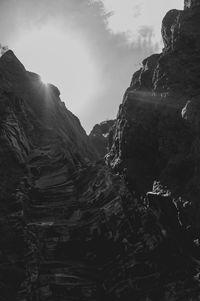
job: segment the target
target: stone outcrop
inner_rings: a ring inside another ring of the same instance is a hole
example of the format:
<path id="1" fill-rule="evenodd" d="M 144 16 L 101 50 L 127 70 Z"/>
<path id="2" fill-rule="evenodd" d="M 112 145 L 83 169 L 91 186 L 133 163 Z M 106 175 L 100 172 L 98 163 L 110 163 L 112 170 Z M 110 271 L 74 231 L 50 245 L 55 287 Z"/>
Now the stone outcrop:
<path id="1" fill-rule="evenodd" d="M 110 146 L 109 147 L 109 142 L 112 141 L 111 134 L 112 136 L 112 129 L 114 125 L 115 121 L 116 120 L 109 120 L 105 121 L 100 123 L 101 124 L 96 124 L 93 128 L 89 135 L 90 140 L 100 157 L 103 158 L 107 153 Z"/>
<path id="2" fill-rule="evenodd" d="M 7 51 L 0 59 L 0 176 L 0 229 L 1 233 L 0 244 L 1 248 L 0 255 L 0 295 L 3 300 L 25 300 L 31 296 L 33 287 L 38 278 L 38 263 L 40 250 L 38 238 L 28 225 L 28 209 L 32 201 L 32 191 L 41 183 L 37 179 L 41 177 L 44 186 L 63 185 L 70 174 L 76 171 L 78 166 L 95 160 L 97 155 L 79 121 L 65 106 L 59 98 L 59 90 L 52 85 L 44 86 L 38 75 L 26 71 L 12 51 Z"/>
<path id="3" fill-rule="evenodd" d="M 200 5 L 200 1 L 198 0 L 184 0 L 184 7 L 185 9 L 190 8 L 194 8 Z"/>
<path id="4" fill-rule="evenodd" d="M 199 227 L 198 217 L 200 212 L 198 208 L 200 194 L 199 185 L 200 177 L 199 168 L 200 164 L 199 157 L 199 97 L 200 59 L 199 55 L 200 47 L 200 9 L 198 5 L 199 1 L 185 1 L 185 11 L 172 10 L 167 13 L 163 20 L 162 31 L 164 46 L 162 53 L 153 55 L 144 60 L 142 68 L 134 74 L 131 83 L 124 96 L 123 102 L 119 110 L 113 137 L 113 143 L 107 156 L 108 163 L 114 170 L 123 172 L 132 190 L 144 195 L 151 188 L 154 181 L 159 181 L 163 186 L 168 188 L 175 197 L 180 197 L 191 201 L 197 214 L 195 224 Z"/>

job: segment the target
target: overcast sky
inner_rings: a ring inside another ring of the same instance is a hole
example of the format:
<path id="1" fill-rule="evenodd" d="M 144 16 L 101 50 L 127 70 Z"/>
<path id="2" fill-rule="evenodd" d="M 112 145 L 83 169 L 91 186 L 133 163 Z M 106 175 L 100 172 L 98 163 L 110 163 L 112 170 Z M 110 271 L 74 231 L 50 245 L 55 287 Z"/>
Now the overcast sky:
<path id="1" fill-rule="evenodd" d="M 162 19 L 167 11 L 174 8 L 182 9 L 184 0 L 78 0 L 0 0 L 0 42 L 10 47 L 15 53 L 28 70 L 38 73 L 47 81 L 57 85 L 61 92 L 61 98 L 69 109 L 80 118 L 82 124 L 88 133 L 97 122 L 115 117 L 124 92 L 129 85 L 132 75 L 139 67 L 140 62 L 147 56 L 155 52 L 160 52 L 162 48 L 160 31 Z"/>

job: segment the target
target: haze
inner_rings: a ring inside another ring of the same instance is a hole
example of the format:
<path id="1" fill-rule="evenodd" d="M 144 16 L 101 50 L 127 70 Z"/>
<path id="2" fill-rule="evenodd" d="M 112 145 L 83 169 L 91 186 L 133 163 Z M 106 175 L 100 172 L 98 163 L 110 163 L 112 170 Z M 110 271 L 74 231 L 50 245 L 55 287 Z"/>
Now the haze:
<path id="1" fill-rule="evenodd" d="M 44 80 L 52 83 L 58 87 L 61 93 L 61 98 L 66 104 L 67 108 L 79 117 L 84 128 L 88 133 L 96 123 L 115 117 L 124 92 L 129 84 L 132 75 L 139 67 L 139 63 L 147 56 L 162 49 L 162 45 L 160 32 L 162 19 L 167 11 L 173 8 L 183 9 L 183 0 L 143 0 L 33 0 L 0 0 L 0 29 L 1 43 L 10 47 L 25 66 L 29 70 L 40 74 Z"/>

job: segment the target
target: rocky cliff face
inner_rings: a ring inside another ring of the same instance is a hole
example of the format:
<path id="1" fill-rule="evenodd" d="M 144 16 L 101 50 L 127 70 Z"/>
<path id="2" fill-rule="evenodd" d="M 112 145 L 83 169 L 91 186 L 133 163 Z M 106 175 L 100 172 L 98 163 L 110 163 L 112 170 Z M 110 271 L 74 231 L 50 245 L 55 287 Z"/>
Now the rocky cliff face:
<path id="1" fill-rule="evenodd" d="M 112 129 L 114 125 L 115 121 L 116 120 L 108 120 L 106 121 L 99 123 L 101 124 L 96 124 L 93 128 L 89 136 L 90 140 L 100 157 L 101 158 L 103 158 L 107 153 L 110 146 L 109 145 L 110 141 L 112 141 L 111 134 L 112 136 Z"/>
<path id="2" fill-rule="evenodd" d="M 200 171 L 199 151 L 200 143 L 199 111 L 200 97 L 199 83 L 200 73 L 200 59 L 199 55 L 200 47 L 200 12 L 199 1 L 185 1 L 185 11 L 172 10 L 167 13 L 163 20 L 162 27 L 162 33 L 164 44 L 163 53 L 153 55 L 144 60 L 142 68 L 134 74 L 130 86 L 126 92 L 118 113 L 112 146 L 107 157 L 110 166 L 116 170 L 124 173 L 131 188 L 140 194 L 144 194 L 151 189 L 154 181 L 158 181 L 176 197 L 180 197 L 191 202 L 194 209 L 197 213 L 195 226 L 199 227 L 198 217 L 200 212 L 199 207 L 200 189 L 199 191 Z"/>
<path id="3" fill-rule="evenodd" d="M 51 188 L 64 185 L 69 177 L 76 171 L 78 167 L 95 160 L 97 156 L 89 140 L 78 119 L 68 110 L 59 98 L 59 90 L 52 85 L 45 86 L 38 75 L 26 71 L 23 65 L 17 59 L 12 51 L 7 51 L 0 59 L 0 176 L 0 206 L 1 210 L 0 217 L 1 233 L 0 244 L 1 248 L 0 257 L 1 266 L 0 271 L 0 296 L 5 300 L 23 300 L 22 295 L 31 294 L 31 286 L 37 278 L 37 267 L 40 249 L 37 244 L 37 238 L 28 225 L 33 215 L 35 209 L 31 209 L 29 218 L 29 208 L 35 207 L 31 205 L 33 192 L 42 187 L 49 190 L 49 197 L 53 198 Z M 38 211 L 42 210 L 48 212 L 48 208 L 38 206 Z M 61 194 L 69 188 L 65 188 Z"/>
<path id="4" fill-rule="evenodd" d="M 184 7 L 185 9 L 190 8 L 194 8 L 200 5 L 200 1 L 198 0 L 184 0 Z"/>
<path id="5" fill-rule="evenodd" d="M 131 85 L 126 93 L 109 140 L 112 145 L 108 158 L 109 164 L 117 173 L 101 162 L 89 139 L 82 128 L 78 119 L 66 109 L 59 97 L 59 90 L 52 85 L 43 86 L 38 75 L 28 72 L 10 50 L 0 58 L 0 223 L 0 300 L 5 301 L 76 301 L 92 300 L 119 301 L 130 300 L 147 301 L 186 300 L 197 301 L 200 295 L 199 266 L 200 254 L 199 249 L 198 212 L 194 213 L 194 203 L 197 207 L 199 170 L 198 160 L 199 110 L 198 94 L 189 95 L 185 91 L 194 91 L 190 87 L 194 79 L 186 77 L 182 90 L 181 73 L 176 76 L 177 84 L 170 80 L 171 73 L 176 72 L 170 67 L 172 59 L 177 68 L 178 60 L 189 54 L 198 56 L 198 52 L 189 51 L 189 44 L 187 49 L 166 47 L 162 55 L 154 55 L 144 61 L 143 66 L 133 77 Z M 169 33 L 174 31 L 173 21 L 178 22 L 172 11 L 164 21 L 163 30 L 169 38 L 169 44 L 174 45 Z M 199 11 L 189 8 L 183 12 L 178 12 L 184 22 L 194 22 L 195 18 L 188 18 Z M 178 39 L 183 44 L 182 34 L 187 36 L 185 26 Z M 186 66 L 192 66 L 198 75 L 197 67 L 193 61 Z M 153 191 L 144 196 L 145 192 L 153 187 Z M 103 134 L 104 123 L 100 128 Z"/>

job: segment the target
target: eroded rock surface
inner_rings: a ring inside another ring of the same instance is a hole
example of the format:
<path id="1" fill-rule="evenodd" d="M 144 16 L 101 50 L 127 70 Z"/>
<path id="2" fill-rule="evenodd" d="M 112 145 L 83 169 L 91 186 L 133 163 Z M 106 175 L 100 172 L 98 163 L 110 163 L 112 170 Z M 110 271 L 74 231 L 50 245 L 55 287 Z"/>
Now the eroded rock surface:
<path id="1" fill-rule="evenodd" d="M 112 139 L 111 140 L 112 131 L 113 125 L 114 127 L 115 120 L 109 120 L 105 121 L 100 123 L 101 124 L 96 124 L 93 128 L 89 135 L 89 137 L 93 145 L 100 157 L 101 158 L 103 158 L 107 153 L 109 148 L 109 144 Z"/>
<path id="2" fill-rule="evenodd" d="M 184 0 L 184 5 L 185 9 L 190 8 L 194 8 L 200 5 L 200 1 L 198 0 Z"/>
<path id="3" fill-rule="evenodd" d="M 199 1 L 186 1 L 184 11 L 172 10 L 167 13 L 163 20 L 162 27 L 162 34 L 165 46 L 162 53 L 153 55 L 144 60 L 142 68 L 134 74 L 130 86 L 125 93 L 123 102 L 119 110 L 113 137 L 113 143 L 107 158 L 109 164 L 116 170 L 124 173 L 131 188 L 140 194 L 144 194 L 151 189 L 154 180 L 159 181 L 171 191 L 174 196 L 180 196 L 191 201 L 197 214 L 196 219 L 198 221 L 200 192 L 199 187 L 200 177 L 199 168 L 200 164 L 199 157 L 199 99 L 200 92 L 199 88 L 200 68 L 200 12 Z"/>

